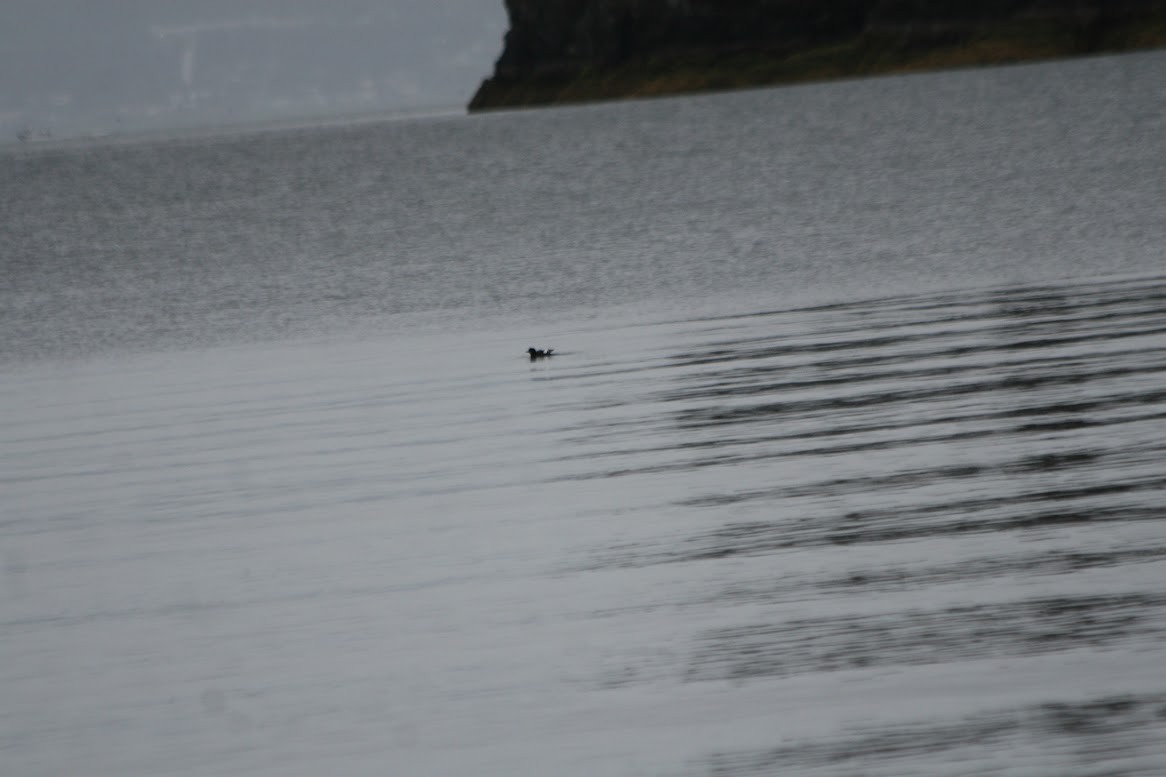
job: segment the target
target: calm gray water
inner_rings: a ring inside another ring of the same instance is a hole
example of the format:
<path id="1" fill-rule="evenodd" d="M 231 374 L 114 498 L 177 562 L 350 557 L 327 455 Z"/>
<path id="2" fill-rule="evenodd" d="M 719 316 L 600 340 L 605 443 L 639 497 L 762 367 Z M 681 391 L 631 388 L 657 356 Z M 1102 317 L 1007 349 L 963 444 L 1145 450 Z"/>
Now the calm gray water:
<path id="1" fill-rule="evenodd" d="M 1158 775 L 1166 773 L 1166 466 L 1166 54 L 1147 55 L 545 111 L 4 149 L 0 164 L 0 770 L 6 775 L 382 775 Z M 552 360 L 528 361 L 528 345 L 558 349 Z"/>

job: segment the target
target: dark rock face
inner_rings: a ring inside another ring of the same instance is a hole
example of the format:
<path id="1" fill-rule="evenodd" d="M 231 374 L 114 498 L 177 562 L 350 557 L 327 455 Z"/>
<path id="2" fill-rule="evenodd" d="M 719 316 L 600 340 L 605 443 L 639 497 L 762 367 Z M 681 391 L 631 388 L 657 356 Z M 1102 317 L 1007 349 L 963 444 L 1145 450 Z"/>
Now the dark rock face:
<path id="1" fill-rule="evenodd" d="M 807 0 L 546 0 L 507 0 L 511 26 L 503 53 L 497 64 L 499 77 L 517 77 L 547 69 L 572 72 L 588 66 L 608 66 L 655 53 L 675 53 L 683 50 L 751 45 L 760 46 L 792 42 L 800 38 L 819 38 L 858 33 L 865 24 L 868 0 L 837 0 L 830 2 Z"/>
<path id="2" fill-rule="evenodd" d="M 1089 53 L 1166 44 L 1166 3 L 1161 0 L 505 0 L 511 24 L 493 77 L 484 82 L 471 103 L 470 110 L 520 105 L 663 93 L 694 89 L 755 85 L 838 75 L 855 75 L 909 68 L 924 51 L 964 49 L 951 64 L 974 64 Z M 996 40 L 994 56 L 987 54 L 989 40 Z M 974 44 L 981 54 L 966 53 Z"/>

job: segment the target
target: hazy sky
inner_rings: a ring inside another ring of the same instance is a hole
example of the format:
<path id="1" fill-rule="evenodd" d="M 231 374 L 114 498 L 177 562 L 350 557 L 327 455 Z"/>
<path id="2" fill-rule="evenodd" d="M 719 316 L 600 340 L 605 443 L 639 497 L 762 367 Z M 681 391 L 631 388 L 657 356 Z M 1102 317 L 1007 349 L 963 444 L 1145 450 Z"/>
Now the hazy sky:
<path id="1" fill-rule="evenodd" d="M 500 54 L 507 21 L 502 0 L 0 0 L 0 142 L 12 139 L 22 130 L 54 136 L 333 114 L 464 106 Z"/>

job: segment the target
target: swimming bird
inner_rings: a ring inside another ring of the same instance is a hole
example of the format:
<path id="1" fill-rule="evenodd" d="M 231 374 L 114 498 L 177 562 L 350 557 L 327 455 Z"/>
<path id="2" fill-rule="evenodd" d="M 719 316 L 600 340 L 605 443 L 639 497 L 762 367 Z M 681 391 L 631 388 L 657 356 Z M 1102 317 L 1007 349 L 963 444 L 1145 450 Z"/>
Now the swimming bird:
<path id="1" fill-rule="evenodd" d="M 541 350 L 532 347 L 527 350 L 531 361 L 544 358 L 551 357 L 554 349 Z"/>

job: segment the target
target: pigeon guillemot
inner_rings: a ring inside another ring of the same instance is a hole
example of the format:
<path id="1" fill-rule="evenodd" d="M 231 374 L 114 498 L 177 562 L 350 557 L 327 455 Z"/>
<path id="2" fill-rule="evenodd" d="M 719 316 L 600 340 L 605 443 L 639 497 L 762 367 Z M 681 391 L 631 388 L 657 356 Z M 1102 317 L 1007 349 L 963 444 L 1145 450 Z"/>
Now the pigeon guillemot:
<path id="1" fill-rule="evenodd" d="M 541 350 L 532 347 L 527 350 L 531 361 L 552 356 L 554 349 Z"/>

